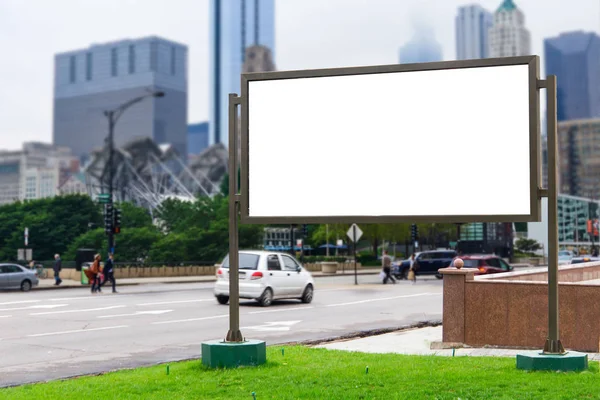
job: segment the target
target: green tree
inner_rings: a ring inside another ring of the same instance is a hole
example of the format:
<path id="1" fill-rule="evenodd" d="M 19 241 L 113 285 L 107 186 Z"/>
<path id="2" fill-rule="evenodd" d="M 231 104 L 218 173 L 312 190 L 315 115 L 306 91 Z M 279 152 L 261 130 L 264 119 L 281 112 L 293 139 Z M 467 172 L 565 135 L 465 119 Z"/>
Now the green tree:
<path id="1" fill-rule="evenodd" d="M 77 249 L 92 249 L 103 255 L 107 254 L 108 250 L 107 236 L 103 228 L 96 228 L 81 235 L 72 242 L 63 256 L 63 259 L 68 260 L 75 260 Z"/>
<path id="2" fill-rule="evenodd" d="M 523 238 L 519 238 L 516 242 L 515 244 L 515 248 L 519 251 L 524 253 L 531 252 L 541 249 L 541 244 L 539 243 L 534 239 Z"/>
<path id="3" fill-rule="evenodd" d="M 50 260 L 55 253 L 64 253 L 74 240 L 89 229 L 90 225 L 99 225 L 102 220 L 99 206 L 92 201 L 88 196 L 80 195 L 69 195 L 12 204 L 8 206 L 0 207 L 0 221 L 5 223 L 0 231 L 1 241 L 0 255 L 1 259 L 15 260 L 17 249 L 24 247 L 23 238 L 24 229 L 29 227 L 29 244 L 33 251 L 34 258 L 40 260 Z"/>
<path id="4" fill-rule="evenodd" d="M 140 261 L 147 259 L 153 245 L 160 240 L 163 235 L 157 231 L 154 227 L 144 227 L 142 228 L 135 228 L 124 230 L 119 234 L 115 236 L 115 255 L 117 261 Z"/>
<path id="5" fill-rule="evenodd" d="M 117 207 L 121 209 L 122 214 L 121 221 L 121 225 L 123 230 L 134 228 L 153 227 L 153 223 L 152 218 L 150 214 L 145 208 L 139 207 L 132 203 L 128 202 L 124 202 L 117 205 Z"/>

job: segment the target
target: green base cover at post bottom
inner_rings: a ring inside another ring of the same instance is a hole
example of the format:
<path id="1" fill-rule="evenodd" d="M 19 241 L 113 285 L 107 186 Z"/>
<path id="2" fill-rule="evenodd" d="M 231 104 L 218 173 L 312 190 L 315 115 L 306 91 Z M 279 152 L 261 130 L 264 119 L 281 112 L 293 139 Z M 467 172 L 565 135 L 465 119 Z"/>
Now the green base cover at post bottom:
<path id="1" fill-rule="evenodd" d="M 537 371 L 535 370 L 546 371 L 576 371 L 587 370 L 588 366 L 588 354 L 573 351 L 569 351 L 562 355 L 550 354 L 545 354 L 541 351 L 532 351 L 530 352 L 525 352 L 517 355 L 517 369 Z"/>
<path id="2" fill-rule="evenodd" d="M 257 340 L 247 340 L 243 342 L 227 342 L 220 340 L 216 340 L 202 343 L 202 364 L 212 368 L 235 368 L 241 366 L 256 366 L 266 363 L 266 342 Z"/>

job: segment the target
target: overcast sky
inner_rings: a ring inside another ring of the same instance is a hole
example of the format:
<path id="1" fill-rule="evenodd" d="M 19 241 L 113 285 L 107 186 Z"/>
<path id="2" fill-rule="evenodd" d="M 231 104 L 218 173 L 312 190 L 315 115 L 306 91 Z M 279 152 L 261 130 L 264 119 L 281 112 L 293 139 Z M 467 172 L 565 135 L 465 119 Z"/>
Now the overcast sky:
<path id="1" fill-rule="evenodd" d="M 37 140 L 50 142 L 52 138 L 53 57 L 55 53 L 87 47 L 91 44 L 150 35 L 156 35 L 187 44 L 189 49 L 189 122 L 205 121 L 208 117 L 209 16 L 207 0 L 0 0 L 0 149 L 18 149 L 23 141 Z M 417 26 L 431 26 L 443 48 L 444 60 L 455 58 L 454 19 L 457 7 L 470 2 L 460 0 L 276 0 L 276 63 L 279 70 L 397 63 L 399 47 L 410 40 Z M 532 52 L 543 57 L 543 39 L 570 30 L 598 31 L 600 24 L 600 0 L 515 0 L 526 16 L 526 24 L 532 35 Z M 479 4 L 493 12 L 502 0 L 480 0 Z"/>

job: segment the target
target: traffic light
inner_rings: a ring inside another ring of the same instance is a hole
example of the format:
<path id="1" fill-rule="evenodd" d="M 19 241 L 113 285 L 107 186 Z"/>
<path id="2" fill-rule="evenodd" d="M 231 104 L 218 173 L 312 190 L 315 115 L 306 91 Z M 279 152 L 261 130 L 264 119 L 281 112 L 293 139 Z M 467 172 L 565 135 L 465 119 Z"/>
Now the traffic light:
<path id="1" fill-rule="evenodd" d="M 418 231 L 418 227 L 416 224 L 412 224 L 411 227 L 411 238 L 413 242 L 417 240 L 419 235 Z"/>
<path id="2" fill-rule="evenodd" d="M 303 224 L 302 231 L 304 237 L 307 238 L 308 236 L 308 228 L 307 224 Z"/>
<path id="3" fill-rule="evenodd" d="M 113 208 L 112 204 L 106 204 L 104 210 L 104 217 L 105 233 L 109 234 L 112 232 L 113 228 Z"/>
<path id="4" fill-rule="evenodd" d="M 115 208 L 114 211 L 114 233 L 116 234 L 120 233 L 121 223 L 121 210 L 117 208 Z"/>

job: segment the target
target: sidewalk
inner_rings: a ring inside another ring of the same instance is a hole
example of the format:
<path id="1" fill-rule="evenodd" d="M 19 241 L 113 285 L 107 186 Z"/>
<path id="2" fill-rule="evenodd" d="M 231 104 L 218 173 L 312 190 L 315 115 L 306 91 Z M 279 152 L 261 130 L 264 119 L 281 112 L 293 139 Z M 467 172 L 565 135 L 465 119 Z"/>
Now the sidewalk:
<path id="1" fill-rule="evenodd" d="M 452 349 L 439 349 L 431 348 L 432 343 L 440 343 L 442 340 L 442 326 L 440 326 L 411 329 L 357 339 L 352 339 L 333 342 L 314 346 L 320 348 L 325 348 L 333 350 L 340 350 L 370 353 L 392 353 L 410 355 L 453 356 L 482 356 L 505 357 L 516 357 L 517 354 L 527 351 L 522 349 L 480 348 L 469 347 Z M 600 361 L 600 353 L 587 353 L 589 361 Z"/>
<path id="2" fill-rule="evenodd" d="M 132 286 L 134 285 L 170 283 L 174 284 L 179 283 L 193 283 L 212 282 L 216 281 L 216 277 L 212 275 L 205 275 L 201 276 L 162 277 L 140 278 L 129 278 L 117 279 L 117 286 Z M 40 279 L 40 285 L 31 290 L 48 290 L 74 288 L 89 287 L 89 285 L 82 285 L 80 281 L 64 279 L 59 287 L 54 285 L 54 278 Z M 315 279 L 339 276 L 353 276 L 355 271 L 347 271 L 343 272 L 339 271 L 335 274 L 325 274 L 319 271 L 310 273 Z M 357 275 L 372 275 L 380 273 L 379 267 L 367 270 L 357 271 Z"/>

